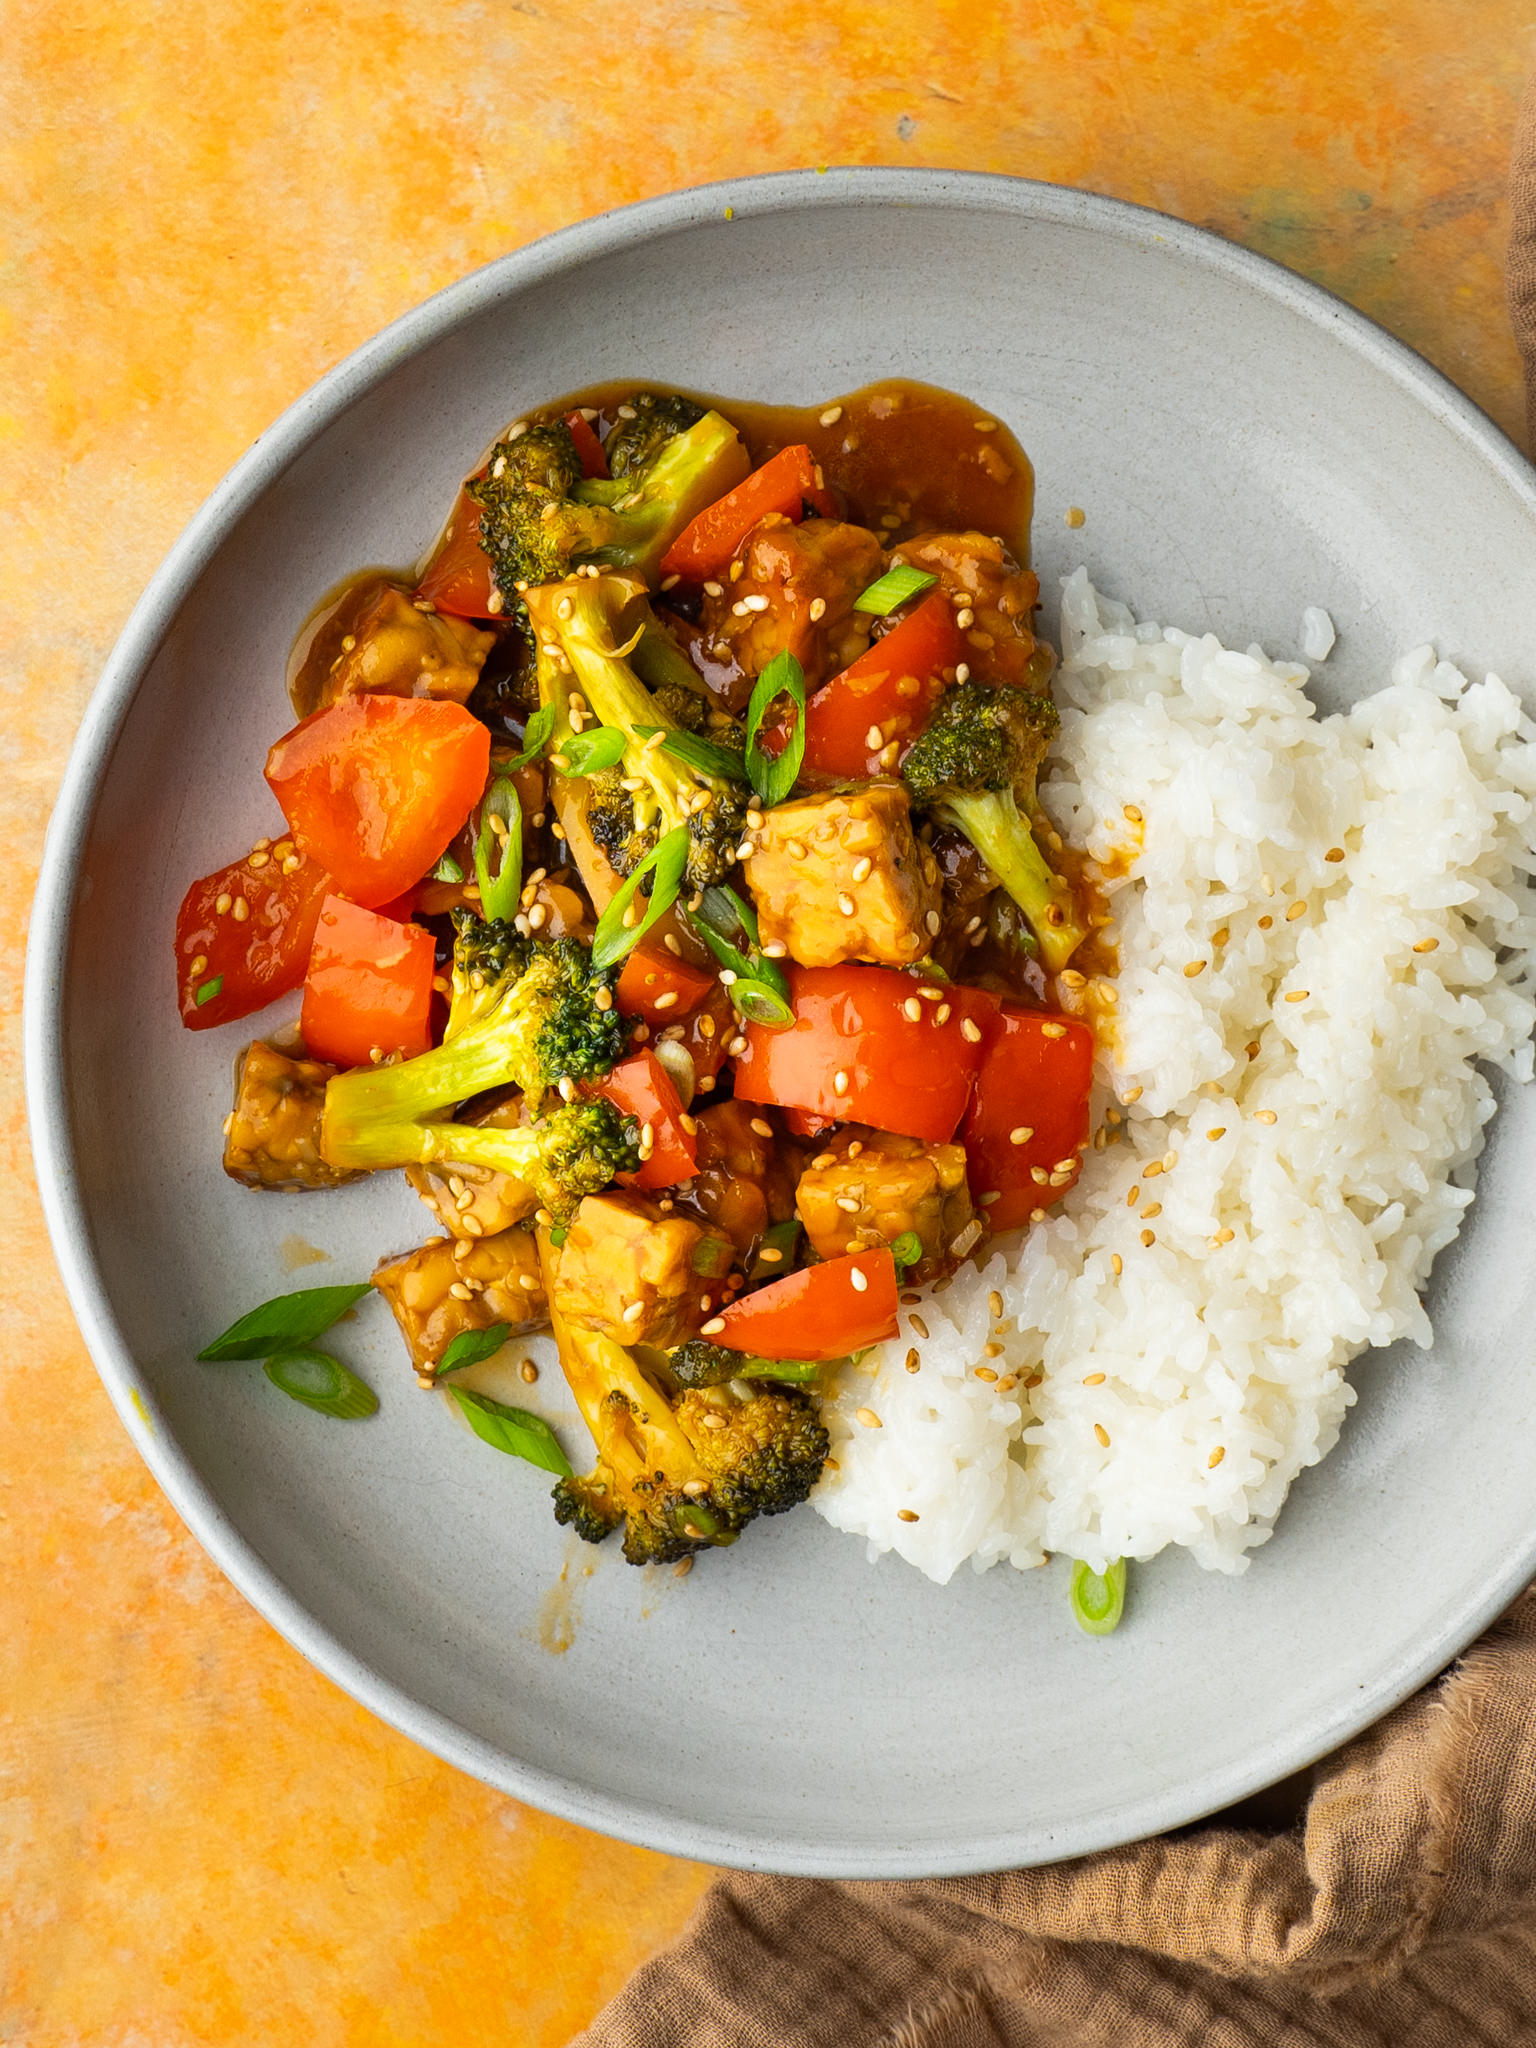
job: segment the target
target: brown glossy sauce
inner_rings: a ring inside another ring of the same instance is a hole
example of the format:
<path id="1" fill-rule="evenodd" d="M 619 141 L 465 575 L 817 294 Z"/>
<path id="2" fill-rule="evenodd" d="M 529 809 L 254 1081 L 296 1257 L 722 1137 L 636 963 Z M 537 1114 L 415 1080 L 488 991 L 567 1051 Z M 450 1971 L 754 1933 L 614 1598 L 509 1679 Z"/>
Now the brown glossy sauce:
<path id="1" fill-rule="evenodd" d="M 848 518 L 877 532 L 890 544 L 920 532 L 974 529 L 999 537 L 1020 563 L 1027 564 L 1034 481 L 1027 455 L 1006 425 L 960 394 L 907 380 L 888 380 L 807 406 L 770 405 L 687 390 L 684 394 L 703 407 L 717 409 L 740 430 L 755 467 L 786 446 L 808 445 L 828 484 L 846 500 Z M 591 386 L 540 410 L 594 409 L 604 434 L 616 419 L 616 408 L 646 387 L 631 380 Z"/>

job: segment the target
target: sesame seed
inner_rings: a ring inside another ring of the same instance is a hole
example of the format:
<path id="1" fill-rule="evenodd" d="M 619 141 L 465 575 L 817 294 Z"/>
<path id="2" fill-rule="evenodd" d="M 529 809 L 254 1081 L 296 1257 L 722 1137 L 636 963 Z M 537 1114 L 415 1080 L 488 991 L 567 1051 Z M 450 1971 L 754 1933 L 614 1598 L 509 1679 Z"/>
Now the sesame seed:
<path id="1" fill-rule="evenodd" d="M 866 1407 L 862 1407 L 856 1411 L 856 1418 L 864 1427 L 874 1429 L 883 1427 L 879 1417 L 873 1410 Z"/>
<path id="2" fill-rule="evenodd" d="M 1412 949 L 1416 954 L 1425 954 L 1437 949 L 1439 942 L 1438 938 L 1429 937 L 1415 943 Z"/>
<path id="3" fill-rule="evenodd" d="M 938 911 L 930 910 L 925 917 L 925 926 L 930 936 L 936 936 L 941 929 L 941 919 Z"/>
<path id="4" fill-rule="evenodd" d="M 849 1092 L 850 1083 L 848 1073 L 842 1069 L 834 1073 L 833 1080 L 834 1093 L 841 1097 Z"/>
<path id="5" fill-rule="evenodd" d="M 1306 989 L 1288 991 L 1284 998 L 1287 1003 L 1295 1004 L 1306 1000 L 1310 997 L 1310 991 Z"/>
<path id="6" fill-rule="evenodd" d="M 1027 1143 L 1034 1135 L 1034 1127 L 1020 1125 L 1010 1131 L 1010 1143 L 1015 1146 L 1021 1146 Z"/>
<path id="7" fill-rule="evenodd" d="M 1260 887 L 1263 894 L 1267 897 L 1272 897 L 1275 892 L 1275 886 L 1271 876 L 1266 872 L 1260 875 Z"/>
<path id="8" fill-rule="evenodd" d="M 1121 807 L 1124 819 L 1133 824 L 1140 824 L 1144 822 L 1144 815 L 1140 808 L 1134 804 L 1126 804 Z"/>
<path id="9" fill-rule="evenodd" d="M 1037 1224 L 1044 1221 L 1046 1217 L 1046 1211 L 1042 1208 L 1036 1208 L 1030 1211 L 1030 1223 Z"/>
<path id="10" fill-rule="evenodd" d="M 1230 937 L 1230 927 L 1223 926 L 1212 934 L 1212 946 L 1219 947 L 1225 945 Z"/>
<path id="11" fill-rule="evenodd" d="M 1063 1024 L 1051 1021 L 1047 1021 L 1041 1025 L 1041 1033 L 1043 1037 L 1055 1040 L 1065 1036 L 1067 1027 Z"/>
<path id="12" fill-rule="evenodd" d="M 780 1247 L 766 1246 L 759 1249 L 758 1258 L 761 1263 L 775 1264 L 783 1261 L 784 1253 Z"/>
<path id="13" fill-rule="evenodd" d="M 1218 1126 L 1207 1129 L 1206 1136 L 1208 1140 L 1213 1142 L 1222 1138 L 1226 1133 L 1226 1127 Z"/>
<path id="14" fill-rule="evenodd" d="M 598 1010 L 605 1012 L 612 1009 L 614 1001 L 612 991 L 605 987 L 599 987 L 594 996 L 594 1003 Z"/>
<path id="15" fill-rule="evenodd" d="M 701 1325 L 701 1334 L 707 1336 L 713 1336 L 723 1333 L 727 1326 L 725 1320 L 722 1316 L 715 1316 Z"/>
<path id="16" fill-rule="evenodd" d="M 995 1370 L 986 1366 L 978 1366 L 973 1375 L 984 1382 L 993 1383 L 997 1382 L 998 1376 Z"/>
<path id="17" fill-rule="evenodd" d="M 846 894 L 840 893 L 837 898 L 838 907 L 842 915 L 852 918 L 856 913 L 856 905 L 853 899 Z"/>
<path id="18" fill-rule="evenodd" d="M 752 1117 L 749 1123 L 749 1128 L 756 1134 L 764 1138 L 770 1139 L 775 1135 L 773 1126 L 765 1119 L 758 1117 Z"/>
<path id="19" fill-rule="evenodd" d="M 1049 1177 L 1047 1170 L 1039 1165 L 1034 1165 L 1029 1169 L 1031 1177 L 1036 1184 L 1043 1186 L 1047 1184 Z"/>
<path id="20" fill-rule="evenodd" d="M 970 679 L 970 669 L 967 663 L 962 662 L 956 666 L 956 681 L 963 684 Z"/>
<path id="21" fill-rule="evenodd" d="M 1271 1110 L 1265 1109 L 1255 1112 L 1254 1120 L 1271 1126 L 1277 1122 L 1277 1114 Z"/>
<path id="22" fill-rule="evenodd" d="M 1026 1389 L 1031 1389 L 1042 1384 L 1044 1379 L 1044 1374 L 1038 1371 L 1026 1377 L 1023 1383 Z"/>
<path id="23" fill-rule="evenodd" d="M 1259 1041 L 1249 1041 L 1245 1048 L 1246 1056 L 1250 1061 L 1256 1057 L 1260 1050 L 1260 1045 Z"/>
<path id="24" fill-rule="evenodd" d="M 920 1518 L 918 1512 L 905 1508 L 897 1510 L 897 1519 L 905 1523 L 916 1523 Z"/>
<path id="25" fill-rule="evenodd" d="M 1001 1317 L 1003 1310 L 1003 1300 L 1000 1292 L 994 1289 L 989 1292 L 988 1299 L 989 1314 L 995 1320 Z"/>
<path id="26" fill-rule="evenodd" d="M 1087 1386 L 1103 1384 L 1107 1377 L 1105 1373 L 1101 1371 L 1086 1375 L 1081 1383 Z"/>
<path id="27" fill-rule="evenodd" d="M 1208 1469 L 1214 1469 L 1223 1461 L 1225 1454 L 1225 1447 L 1218 1445 L 1211 1453 L 1208 1459 Z"/>
<path id="28" fill-rule="evenodd" d="M 884 736 L 880 727 L 878 724 L 870 726 L 865 735 L 865 746 L 870 751 L 877 751 L 884 743 Z"/>
<path id="29" fill-rule="evenodd" d="M 920 1338 L 927 1340 L 930 1335 L 929 1329 L 924 1320 L 921 1316 L 914 1314 L 907 1317 L 910 1325 Z"/>
<path id="30" fill-rule="evenodd" d="M 717 598 L 724 594 L 723 587 L 718 581 L 708 580 L 703 585 L 703 589 L 706 595 Z"/>
<path id="31" fill-rule="evenodd" d="M 1143 1092 L 1142 1086 L 1138 1084 L 1121 1092 L 1120 1101 L 1123 1106 L 1128 1106 L 1139 1100 Z"/>
<path id="32" fill-rule="evenodd" d="M 687 1497 L 696 1498 L 708 1491 L 708 1482 L 700 1479 L 694 1479 L 685 1482 L 681 1490 Z"/>
<path id="33" fill-rule="evenodd" d="M 1123 1273 L 1123 1262 L 1119 1253 L 1111 1254 L 1111 1266 L 1113 1274 L 1118 1277 Z"/>
<path id="34" fill-rule="evenodd" d="M 1144 1229 L 1140 1234 L 1140 1241 L 1143 1248 L 1150 1248 L 1155 1242 L 1155 1233 L 1149 1229 Z"/>
<path id="35" fill-rule="evenodd" d="M 636 1301 L 627 1305 L 622 1312 L 622 1320 L 628 1324 L 637 1323 L 643 1319 L 645 1312 L 645 1305 L 643 1301 Z"/>
<path id="36" fill-rule="evenodd" d="M 858 1266 L 853 1266 L 849 1272 L 849 1281 L 854 1290 L 861 1293 L 867 1291 L 868 1283 L 866 1274 Z"/>
<path id="37" fill-rule="evenodd" d="M 975 617 L 973 609 L 968 605 L 956 612 L 955 621 L 957 628 L 964 630 L 974 625 Z"/>
<path id="38" fill-rule="evenodd" d="M 829 427 L 833 425 L 841 418 L 843 409 L 841 405 L 832 405 L 825 409 L 819 416 L 820 424 L 824 427 Z"/>
<path id="39" fill-rule="evenodd" d="M 282 860 L 282 872 L 289 873 L 296 871 L 302 863 L 300 857 L 295 853 L 287 856 Z"/>
<path id="40" fill-rule="evenodd" d="M 738 1034 L 731 1038 L 726 1048 L 727 1054 L 732 1057 L 738 1057 L 748 1049 L 748 1041 L 744 1035 Z M 701 1020 L 701 1030 L 703 1022 L 710 1020 Z"/>
<path id="41" fill-rule="evenodd" d="M 1141 1221 L 1149 1221 L 1162 1214 L 1162 1203 L 1152 1202 L 1140 1210 Z"/>
<path id="42" fill-rule="evenodd" d="M 811 600 L 809 608 L 809 615 L 812 622 L 819 622 L 826 612 L 826 600 L 819 596 Z"/>
<path id="43" fill-rule="evenodd" d="M 753 594 L 740 601 L 747 612 L 757 614 L 765 612 L 768 608 L 769 600 L 764 594 Z"/>
<path id="44" fill-rule="evenodd" d="M 1107 1431 L 1101 1423 L 1094 1423 L 1094 1434 L 1101 1447 L 1108 1448 L 1110 1444 L 1110 1439 Z"/>
<path id="45" fill-rule="evenodd" d="M 231 895 L 227 892 L 223 892 L 217 898 L 214 906 L 216 914 L 222 916 L 228 914 L 233 900 Z"/>
<path id="46" fill-rule="evenodd" d="M 1200 959 L 1185 964 L 1183 971 L 1184 977 L 1193 979 L 1203 972 L 1208 963 L 1205 959 Z"/>
<path id="47" fill-rule="evenodd" d="M 1308 907 L 1305 899 L 1298 899 L 1289 905 L 1285 914 L 1287 921 L 1295 921 L 1305 915 Z"/>
<path id="48" fill-rule="evenodd" d="M 451 1297 L 463 1301 L 467 1301 L 473 1298 L 473 1290 L 461 1281 L 455 1281 L 448 1287 L 448 1292 Z"/>
<path id="49" fill-rule="evenodd" d="M 467 1213 L 461 1220 L 461 1228 L 466 1236 L 477 1238 L 484 1235 L 484 1227 L 477 1217 Z"/>

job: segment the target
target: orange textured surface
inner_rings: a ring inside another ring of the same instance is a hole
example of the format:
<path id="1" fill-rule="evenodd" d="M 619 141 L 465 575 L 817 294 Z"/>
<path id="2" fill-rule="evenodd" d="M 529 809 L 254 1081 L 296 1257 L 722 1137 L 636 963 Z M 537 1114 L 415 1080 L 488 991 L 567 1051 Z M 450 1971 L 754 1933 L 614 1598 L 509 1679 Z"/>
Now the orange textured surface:
<path id="1" fill-rule="evenodd" d="M 430 291 L 550 228 L 674 186 L 823 161 L 961 166 L 1084 185 L 1207 224 L 1328 284 L 1433 359 L 1511 431 L 1519 425 L 1519 382 L 1502 303 L 1503 179 L 1518 95 L 1536 46 L 1529 7 L 1507 0 L 1032 0 L 1026 5 L 636 2 L 606 47 L 594 39 L 603 17 L 560 0 L 341 7 L 332 0 L 168 0 L 148 13 L 121 0 L 11 0 L 0 81 L 0 640 L 8 773 L 0 784 L 4 1040 L 0 1069 L 9 1342 L 0 1407 L 0 2038 L 35 2048 L 171 2048 L 259 2041 L 269 2048 L 563 2043 L 684 1920 L 708 1873 L 547 1820 L 455 1774 L 371 1719 L 301 1662 L 217 1575 L 149 1482 L 95 1380 L 56 1278 L 33 1193 L 18 1076 L 20 959 L 46 811 L 83 703 L 129 605 L 199 500 L 273 416 L 345 352 Z"/>

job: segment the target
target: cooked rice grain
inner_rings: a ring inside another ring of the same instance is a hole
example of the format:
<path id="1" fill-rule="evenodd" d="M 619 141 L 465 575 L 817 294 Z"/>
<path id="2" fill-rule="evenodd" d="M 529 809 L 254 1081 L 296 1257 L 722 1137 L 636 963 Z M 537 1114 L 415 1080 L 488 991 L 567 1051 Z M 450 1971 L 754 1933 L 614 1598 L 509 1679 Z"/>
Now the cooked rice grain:
<path id="1" fill-rule="evenodd" d="M 1472 1170 L 1494 1102 L 1485 1066 L 1529 1082 L 1536 954 L 1536 730 L 1498 678 L 1474 684 L 1426 647 L 1397 661 L 1388 686 L 1344 714 L 1320 720 L 1305 694 L 1306 668 L 1137 621 L 1077 573 L 1064 586 L 1060 738 L 1042 795 L 1057 829 L 1107 867 L 1120 961 L 1115 1033 L 1101 1043 L 1099 1116 L 1112 1093 L 1131 1107 L 1051 1217 L 921 1304 L 928 1340 L 909 1329 L 846 1372 L 827 1407 L 838 1465 L 812 1496 L 826 1520 L 946 1581 L 961 1563 L 1031 1565 L 1057 1550 L 1100 1565 L 1181 1544 L 1207 1567 L 1234 1573 L 1269 1534 L 1293 1477 L 1331 1449 L 1352 1396 L 1344 1368 L 1361 1349 L 1432 1334 L 1417 1291 L 1472 1200 Z M 985 1343 L 996 1336 L 995 1370 L 1018 1381 L 1006 1395 L 974 1376 Z M 1126 1199 L 1156 1161 L 1154 1231 Z M 861 1405 L 881 1414 L 881 1431 L 859 1430 L 850 1418 Z M 1007 1327 L 997 1338 L 987 1295 L 997 1290 Z"/>

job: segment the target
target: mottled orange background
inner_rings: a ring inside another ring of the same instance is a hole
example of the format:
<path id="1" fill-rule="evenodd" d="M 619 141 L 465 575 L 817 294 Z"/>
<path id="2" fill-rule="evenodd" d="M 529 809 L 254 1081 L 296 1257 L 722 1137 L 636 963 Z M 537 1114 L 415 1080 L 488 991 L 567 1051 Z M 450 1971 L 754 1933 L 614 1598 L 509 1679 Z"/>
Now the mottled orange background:
<path id="1" fill-rule="evenodd" d="M 1035 0 L 1029 5 L 641 0 L 615 14 L 561 0 L 434 0 L 346 7 L 333 0 L 7 0 L 0 7 L 0 626 L 7 749 L 0 794 L 5 1043 L 0 1070 L 7 1343 L 0 1395 L 0 2039 L 34 2048 L 438 2048 L 563 2043 L 682 1922 L 709 1873 L 554 1822 L 460 1777 L 373 1720 L 299 1660 L 215 1573 L 148 1480 L 93 1376 L 57 1281 L 32 1188 L 17 1066 L 24 923 L 51 796 L 87 694 L 130 604 L 202 496 L 269 421 L 339 357 L 426 294 L 548 229 L 672 187 L 795 165 L 846 162 L 961 166 L 1084 185 L 1209 225 L 1328 284 L 1429 356 L 1513 432 L 1519 383 L 1502 304 L 1503 180 L 1517 97 L 1536 50 L 1536 20 L 1525 0 Z"/>

